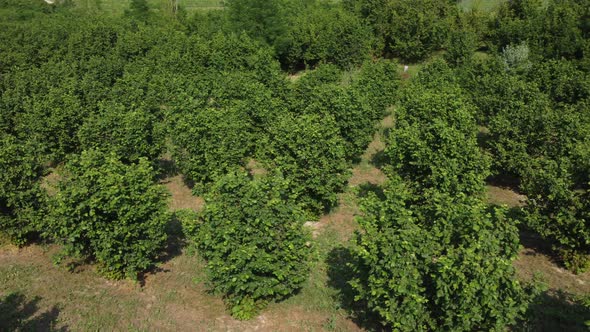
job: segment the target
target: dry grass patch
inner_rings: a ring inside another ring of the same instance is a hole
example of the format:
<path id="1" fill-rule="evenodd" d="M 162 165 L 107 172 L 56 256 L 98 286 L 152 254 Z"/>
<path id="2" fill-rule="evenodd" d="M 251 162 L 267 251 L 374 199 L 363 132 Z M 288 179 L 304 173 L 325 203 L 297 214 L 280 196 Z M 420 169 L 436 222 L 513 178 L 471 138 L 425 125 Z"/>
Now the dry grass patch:
<path id="1" fill-rule="evenodd" d="M 181 175 L 177 175 L 172 177 L 164 179 L 161 183 L 167 188 L 171 195 L 169 202 L 169 207 L 171 211 L 175 211 L 183 209 L 189 209 L 195 211 L 200 211 L 204 205 L 204 199 L 193 195 L 191 189 L 185 184 Z"/>
<path id="2" fill-rule="evenodd" d="M 487 203 L 491 204 L 502 205 L 506 205 L 509 207 L 520 207 L 525 206 L 526 196 L 518 193 L 512 189 L 508 188 L 491 185 L 487 185 L 486 188 L 487 189 L 486 198 Z"/>

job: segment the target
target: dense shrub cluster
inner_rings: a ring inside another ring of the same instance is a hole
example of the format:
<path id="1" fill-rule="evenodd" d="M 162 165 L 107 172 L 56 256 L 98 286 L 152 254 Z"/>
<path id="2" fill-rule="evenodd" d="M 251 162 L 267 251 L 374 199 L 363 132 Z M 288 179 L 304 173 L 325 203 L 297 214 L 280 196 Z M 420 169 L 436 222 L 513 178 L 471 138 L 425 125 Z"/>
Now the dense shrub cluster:
<path id="1" fill-rule="evenodd" d="M 330 9 L 322 7 L 309 9 L 294 19 L 278 47 L 279 54 L 282 62 L 290 68 L 312 67 L 320 63 L 332 63 L 344 68 L 361 63 L 370 55 L 372 36 L 369 27 L 364 24 L 362 20 L 353 14 L 342 9 Z"/>
<path id="2" fill-rule="evenodd" d="M 42 173 L 42 168 L 40 162 L 40 156 L 31 142 L 21 142 L 13 136 L 7 134 L 0 137 L 0 163 L 2 172 L 0 172 L 0 231 L 8 235 L 14 243 L 22 245 L 39 230 L 39 220 L 42 216 L 44 199 L 44 194 L 40 187 L 40 180 Z"/>
<path id="3" fill-rule="evenodd" d="M 162 248 L 167 238 L 165 228 L 169 218 L 166 208 L 167 194 L 163 188 L 153 183 L 155 173 L 146 158 L 139 159 L 137 164 L 125 165 L 115 153 L 105 154 L 95 150 L 88 150 L 69 163 L 58 191 L 51 203 L 48 221 L 44 226 L 44 232 L 57 242 L 63 244 L 63 255 L 78 258 L 95 260 L 98 264 L 100 272 L 107 276 L 114 278 L 128 277 L 136 279 L 139 273 L 150 267 Z"/>
<path id="4" fill-rule="evenodd" d="M 585 56 L 584 51 L 589 29 L 588 20 L 588 5 L 586 1 L 580 0 L 548 1 L 545 7 L 541 2 L 536 0 L 518 0 L 505 2 L 500 9 L 498 15 L 491 23 L 490 35 L 491 40 L 499 50 L 509 45 L 527 42 L 538 55 L 550 58 L 580 59 Z"/>
<path id="5" fill-rule="evenodd" d="M 299 214 L 314 218 L 337 204 L 337 194 L 343 190 L 352 160 L 356 160 L 369 143 L 376 123 L 394 101 L 399 83 L 395 63 L 387 61 L 369 62 L 373 35 L 361 18 L 339 6 L 313 2 L 229 1 L 227 13 L 196 14 L 193 18 L 156 15 L 147 1 L 135 0 L 121 17 L 103 17 L 81 12 L 71 4 L 39 5 L 39 1 L 21 2 L 4 0 L 1 9 L 11 18 L 2 21 L 0 58 L 0 126 L 2 141 L 3 188 L 0 194 L 1 230 L 19 245 L 39 235 L 64 245 L 64 255 L 94 260 L 107 277 L 135 277 L 155 262 L 166 239 L 164 200 L 154 169 L 162 157 L 170 158 L 195 192 L 206 193 L 212 188 L 221 188 L 226 174 L 253 161 L 270 174 L 281 174 L 280 196 L 285 210 L 299 211 L 292 220 L 299 222 Z M 280 67 L 296 69 L 303 65 L 313 69 L 298 82 L 290 82 Z M 51 173 L 56 185 L 47 196 L 41 185 L 41 175 Z M 257 307 L 275 296 L 247 294 L 243 297 Z M 286 297 L 302 279 L 302 271 L 292 285 L 269 290 Z M 231 279 L 225 279 L 216 286 L 230 294 Z M 358 65 L 354 77 L 347 79 L 342 69 Z M 228 295 L 235 305 L 243 295 Z M 245 317 L 255 312 L 244 309 Z"/>
<path id="6" fill-rule="evenodd" d="M 469 198 L 463 194 L 453 195 L 435 191 L 428 195 L 418 196 L 398 178 L 392 177 L 384 190 L 383 199 L 373 194 L 362 201 L 364 216 L 358 219 L 363 231 L 356 234 L 353 247 L 356 277 L 351 283 L 357 293 L 356 299 L 366 301 L 368 308 L 378 314 L 383 321 L 395 329 L 400 331 L 421 330 L 444 330 L 463 331 L 504 329 L 526 310 L 527 298 L 522 288 L 514 278 L 515 271 L 510 262 L 518 251 L 519 244 L 517 228 L 505 217 L 503 209 L 489 209 L 478 198 Z"/>
<path id="7" fill-rule="evenodd" d="M 244 113 L 231 109 L 218 109 L 210 108 L 191 112 L 180 112 L 175 119 L 171 136 L 174 146 L 173 155 L 180 170 L 187 179 L 201 183 L 210 183 L 217 176 L 225 174 L 228 170 L 244 164 L 244 159 L 250 152 L 252 148 L 252 129 Z"/>
<path id="8" fill-rule="evenodd" d="M 489 161 L 477 145 L 476 134 L 475 110 L 449 75 L 450 69 L 441 63 L 434 63 L 423 71 L 402 99 L 386 148 L 388 180 L 381 195 L 370 193 L 361 203 L 363 214 L 358 220 L 361 228 L 352 242 L 355 275 L 351 284 L 356 293 L 355 300 L 366 302 L 368 308 L 395 330 L 446 330 L 461 331 L 502 329 L 516 321 L 526 310 L 529 299 L 526 291 L 515 279 L 515 271 L 511 264 L 519 248 L 518 231 L 513 220 L 506 218 L 504 208 L 488 208 L 482 199 L 485 179 L 488 173 Z"/>
<path id="9" fill-rule="evenodd" d="M 231 172 L 216 183 L 206 197 L 206 206 L 199 216 L 198 224 L 193 236 L 203 257 L 207 260 L 210 278 L 214 289 L 223 295 L 234 316 L 240 319 L 251 319 L 270 301 L 283 299 L 301 287 L 301 283 L 306 280 L 308 271 L 307 262 L 309 249 L 306 243 L 308 236 L 303 228 L 304 214 L 292 201 L 289 190 L 289 180 L 279 175 L 268 176 L 258 180 L 252 180 L 248 175 L 241 172 Z"/>
<path id="10" fill-rule="evenodd" d="M 163 150 L 163 141 L 162 128 L 159 127 L 154 116 L 148 112 L 140 109 L 133 111 L 128 111 L 123 107 L 119 105 L 109 105 L 87 119 L 78 131 L 78 136 L 80 143 L 80 148 L 83 150 L 95 149 L 113 153 L 121 157 L 125 162 L 136 162 L 142 157 L 150 160 L 154 160 L 160 156 Z"/>
<path id="11" fill-rule="evenodd" d="M 565 265 L 575 271 L 582 271 L 590 265 L 590 251 L 588 245 L 588 208 L 586 204 L 590 178 L 587 158 L 589 149 L 590 125 L 588 110 L 590 91 L 590 76 L 586 64 L 587 54 L 583 51 L 588 45 L 587 5 L 582 1 L 549 1 L 545 7 L 538 1 L 520 0 L 507 2 L 501 7 L 497 17 L 491 21 L 489 43 L 502 54 L 464 66 L 458 70 L 461 83 L 470 94 L 472 101 L 479 109 L 478 121 L 490 131 L 485 143 L 493 157 L 495 174 L 515 176 L 520 182 L 520 190 L 529 197 L 525 212 L 527 225 L 551 242 L 564 260 Z"/>
<path id="12" fill-rule="evenodd" d="M 432 189 L 454 195 L 460 193 L 471 195 L 482 194 L 483 182 L 488 174 L 489 159 L 477 146 L 474 109 L 461 95 L 460 91 L 435 91 L 415 86 L 396 114 L 396 124 L 390 134 L 386 151 L 392 171 L 425 190 Z"/>
<path id="13" fill-rule="evenodd" d="M 392 54 L 406 60 L 418 60 L 426 58 L 434 51 L 443 47 L 446 43 L 454 26 L 454 22 L 458 15 L 458 9 L 455 1 L 440 0 L 379 0 L 375 1 L 347 0 L 344 5 L 365 19 L 372 27 L 384 54 Z"/>
<path id="14" fill-rule="evenodd" d="M 313 216 L 318 216 L 323 212 L 335 206 L 337 202 L 337 193 L 341 191 L 348 177 L 348 165 L 345 159 L 345 142 L 339 135 L 338 127 L 333 117 L 322 115 L 287 115 L 279 118 L 269 129 L 269 135 L 262 158 L 263 162 L 270 168 L 279 170 L 290 183 L 290 196 L 294 199 Z"/>

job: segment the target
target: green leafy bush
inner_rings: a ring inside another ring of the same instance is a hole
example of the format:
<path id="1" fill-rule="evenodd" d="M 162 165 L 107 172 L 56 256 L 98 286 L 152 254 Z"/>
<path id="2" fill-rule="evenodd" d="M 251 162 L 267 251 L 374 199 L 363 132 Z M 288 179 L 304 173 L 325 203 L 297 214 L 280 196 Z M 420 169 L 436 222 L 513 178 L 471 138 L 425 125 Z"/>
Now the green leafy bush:
<path id="1" fill-rule="evenodd" d="M 355 301 L 361 301 L 387 325 L 394 330 L 404 331 L 437 330 L 465 331 L 480 330 L 503 330 L 527 309 L 528 296 L 516 279 L 512 261 L 516 256 L 519 246 L 517 228 L 504 215 L 505 211 L 501 209 L 489 209 L 479 200 L 460 194 L 451 196 L 434 192 L 427 196 L 415 195 L 394 176 L 390 183 L 384 188 L 383 199 L 372 193 L 361 202 L 363 216 L 358 219 L 361 229 L 355 236 L 352 248 L 355 276 L 351 284 L 356 293 Z"/>
<path id="2" fill-rule="evenodd" d="M 449 64 L 456 66 L 470 62 L 477 47 L 477 36 L 475 32 L 464 28 L 465 29 L 453 31 L 450 36 L 446 49 L 445 58 Z"/>
<path id="3" fill-rule="evenodd" d="M 577 143 L 585 141 L 590 133 L 590 124 L 586 115 L 574 108 L 569 107 L 561 108 L 553 108 L 548 105 L 542 94 L 537 102 L 523 105 L 518 113 L 507 110 L 501 112 L 491 119 L 489 128 L 491 135 L 489 145 L 495 157 L 495 163 L 499 169 L 512 174 L 520 175 L 531 166 L 531 160 L 540 157 L 555 159 L 570 156 Z"/>
<path id="4" fill-rule="evenodd" d="M 483 183 L 489 172 L 489 159 L 478 147 L 476 136 L 476 130 L 473 107 L 456 92 L 423 90 L 416 89 L 406 100 L 396 114 L 396 123 L 390 134 L 385 152 L 388 158 L 389 171 L 411 181 L 415 186 L 425 189 L 431 188 L 452 194 L 464 193 L 471 194 L 481 194 L 483 190 Z"/>
<path id="5" fill-rule="evenodd" d="M 572 0 L 555 0 L 551 1 L 529 0 L 505 1 L 491 26 L 491 40 L 499 50 L 503 49 L 506 45 L 527 42 L 535 54 L 551 59 L 580 59 L 584 57 L 584 45 L 588 30 L 586 21 L 588 16 L 587 10 L 588 6 L 584 1 Z"/>
<path id="6" fill-rule="evenodd" d="M 36 139 L 39 145 L 44 148 L 44 152 L 54 161 L 61 161 L 69 154 L 77 151 L 78 145 L 76 133 L 89 112 L 81 106 L 80 101 L 75 92 L 73 83 L 69 81 L 61 86 L 51 87 L 49 82 L 44 82 L 48 87 L 48 91 L 30 96 L 21 96 L 26 102 L 18 107 L 23 107 L 23 111 L 17 114 L 15 130 L 18 136 Z"/>
<path id="7" fill-rule="evenodd" d="M 128 162 L 136 162 L 143 157 L 153 162 L 162 153 L 163 147 L 163 141 L 162 130 L 157 127 L 155 117 L 147 112 L 141 109 L 129 111 L 118 105 L 104 107 L 104 109 L 86 120 L 79 130 L 78 135 L 80 142 L 80 146 L 82 150 L 96 149 L 106 152 L 112 152 L 121 158 L 121 160 Z"/>
<path id="8" fill-rule="evenodd" d="M 351 87 L 365 98 L 374 115 L 374 120 L 380 120 L 379 117 L 385 115 L 386 109 L 394 104 L 397 99 L 400 85 L 400 78 L 397 67 L 397 62 L 382 59 L 377 61 L 366 61 L 362 66 L 359 74 L 352 79 Z"/>
<path id="9" fill-rule="evenodd" d="M 582 272 L 590 267 L 590 191 L 587 186 L 578 189 L 571 174 L 572 164 L 568 159 L 550 160 L 539 159 L 534 161 L 533 165 L 529 167 L 523 177 L 523 191 L 529 196 L 525 210 L 527 224 L 547 239 L 553 241 L 567 268 L 577 273 Z"/>
<path id="10" fill-rule="evenodd" d="M 125 165 L 114 153 L 106 154 L 93 150 L 84 152 L 67 165 L 63 180 L 59 184 L 58 192 L 52 199 L 48 225 L 44 230 L 48 236 L 64 246 L 61 257 L 69 256 L 94 260 L 98 265 L 100 272 L 109 278 L 120 278 L 125 277 L 136 279 L 139 274 L 154 264 L 167 238 L 165 228 L 169 218 L 167 211 L 167 195 L 165 189 L 154 183 L 155 174 L 150 163 L 142 157 L 137 164 Z"/>
<path id="11" fill-rule="evenodd" d="M 384 52 L 398 56 L 405 60 L 418 60 L 426 58 L 434 51 L 441 48 L 445 44 L 454 25 L 453 21 L 458 15 L 458 8 L 455 1 L 439 0 L 379 0 L 375 1 L 347 0 L 345 5 L 365 18 L 372 26 L 376 35 L 381 41 Z"/>
<path id="12" fill-rule="evenodd" d="M 316 87 L 321 85 L 328 84 L 341 84 L 344 73 L 342 69 L 335 65 L 331 64 L 322 64 L 317 66 L 314 70 L 306 71 L 296 82 L 295 87 L 299 94 L 303 94 L 307 93 Z"/>
<path id="13" fill-rule="evenodd" d="M 0 177 L 0 232 L 5 233 L 14 244 L 22 245 L 32 238 L 30 237 L 42 228 L 40 224 L 45 201 L 45 196 L 39 185 L 42 173 L 42 169 L 39 152 L 35 146 L 29 142 L 23 142 L 10 135 L 2 135 L 0 139 Z"/>
<path id="14" fill-rule="evenodd" d="M 507 71 L 505 66 L 500 57 L 494 57 L 484 60 L 475 61 L 471 64 L 461 67 L 458 75 L 460 84 L 478 110 L 477 119 L 481 125 L 488 126 L 491 119 L 499 113 L 504 112 L 507 114 L 519 114 L 528 104 L 532 107 L 544 107 L 549 101 L 541 92 L 538 86 L 527 81 L 517 75 L 512 75 Z"/>
<path id="15" fill-rule="evenodd" d="M 537 84 L 541 90 L 547 94 L 553 103 L 575 105 L 586 102 L 590 96 L 590 76 L 578 68 L 574 62 L 563 60 L 550 60 L 535 63 L 527 78 Z"/>
<path id="16" fill-rule="evenodd" d="M 349 12 L 332 7 L 317 6 L 317 8 L 310 8 L 295 17 L 277 46 L 277 50 L 282 63 L 290 69 L 307 68 L 323 63 L 332 63 L 344 69 L 361 63 L 369 57 L 371 51 L 372 37 L 370 29 L 357 17 Z"/>
<path id="17" fill-rule="evenodd" d="M 289 20 L 288 16 L 291 12 L 289 7 L 291 1 L 279 0 L 229 0 L 224 3 L 227 7 L 229 20 L 233 30 L 239 33 L 243 31 L 247 33 L 251 37 L 263 40 L 272 45 L 278 39 L 285 34 Z"/>
<path id="18" fill-rule="evenodd" d="M 372 139 L 375 129 L 376 122 L 383 115 L 378 110 L 370 108 L 363 97 L 356 90 L 347 88 L 340 85 L 332 84 L 325 84 L 311 88 L 305 89 L 297 95 L 298 102 L 292 104 L 295 112 L 301 112 L 307 114 L 320 115 L 334 118 L 339 129 L 340 136 L 344 139 L 346 144 L 345 148 L 347 160 L 356 160 L 365 150 Z"/>
<path id="19" fill-rule="evenodd" d="M 245 115 L 232 109 L 221 109 L 210 108 L 193 112 L 183 111 L 173 115 L 172 124 L 170 134 L 174 145 L 172 155 L 182 173 L 186 178 L 199 184 L 205 184 L 211 182 L 218 176 L 223 175 L 229 170 L 244 163 L 246 158 L 252 150 L 253 139 L 252 134 L 253 128 Z"/>
<path id="20" fill-rule="evenodd" d="M 316 216 L 322 212 L 335 206 L 337 202 L 337 193 L 343 189 L 348 177 L 348 165 L 345 158 L 345 142 L 340 136 L 339 129 L 332 116 L 326 115 L 320 115 L 306 114 L 297 116 L 286 114 L 277 119 L 269 128 L 268 140 L 261 152 L 261 159 L 268 169 L 276 169 L 281 172 L 286 180 L 290 182 L 290 196 L 308 212 Z"/>
<path id="21" fill-rule="evenodd" d="M 207 261 L 210 279 L 214 290 L 223 294 L 233 316 L 239 319 L 251 319 L 271 301 L 285 298 L 301 287 L 301 283 L 306 280 L 308 271 L 307 262 L 309 250 L 306 244 L 308 237 L 303 228 L 303 212 L 290 200 L 289 181 L 279 176 L 268 176 L 258 180 L 251 180 L 247 173 L 231 172 L 215 183 L 207 195 L 205 209 L 200 213 L 199 222 L 194 237 L 201 254 Z"/>
<path id="22" fill-rule="evenodd" d="M 541 7 L 541 1 L 537 0 L 518 0 L 514 1 L 507 1 L 502 3 L 498 11 L 498 15 L 491 22 L 489 31 L 490 35 L 490 39 L 498 51 L 510 44 L 516 44 L 527 41 L 536 34 L 539 27 L 533 22 L 539 18 Z"/>
<path id="23" fill-rule="evenodd" d="M 372 139 L 378 122 L 385 114 L 385 109 L 392 105 L 397 96 L 399 81 L 394 62 L 380 61 L 375 63 L 371 62 L 365 63 L 358 74 L 354 75 L 349 82 L 345 81 L 343 72 L 337 67 L 329 64 L 320 66 L 316 69 L 307 73 L 293 84 L 292 92 L 289 100 L 289 107 L 293 113 L 298 114 L 302 113 L 333 116 L 339 128 L 340 134 L 346 141 L 346 155 L 348 160 L 356 161 L 365 150 Z"/>

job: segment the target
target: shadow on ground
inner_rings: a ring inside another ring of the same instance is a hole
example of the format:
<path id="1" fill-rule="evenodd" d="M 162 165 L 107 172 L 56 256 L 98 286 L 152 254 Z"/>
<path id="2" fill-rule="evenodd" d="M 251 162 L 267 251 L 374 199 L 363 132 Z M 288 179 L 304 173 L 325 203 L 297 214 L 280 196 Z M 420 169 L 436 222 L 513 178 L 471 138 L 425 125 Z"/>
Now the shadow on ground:
<path id="1" fill-rule="evenodd" d="M 328 269 L 328 286 L 334 289 L 338 290 L 338 300 L 341 306 L 349 315 L 349 316 L 358 327 L 368 331 L 389 331 L 379 323 L 379 318 L 367 310 L 366 304 L 361 301 L 355 301 L 354 297 L 355 293 L 349 283 L 354 275 L 351 265 L 353 258 L 349 249 L 342 246 L 333 249 L 329 252 L 326 261 Z"/>
<path id="2" fill-rule="evenodd" d="M 383 189 L 384 188 L 380 185 L 367 182 L 368 183 L 363 183 L 359 185 L 358 190 L 358 197 L 360 198 L 364 198 L 368 197 L 370 193 L 372 193 L 376 195 L 379 199 L 383 200 L 385 199 L 385 195 Z"/>
<path id="3" fill-rule="evenodd" d="M 520 190 L 520 180 L 517 176 L 510 174 L 503 173 L 499 173 L 488 177 L 485 182 L 490 185 L 502 188 L 506 188 L 511 190 L 518 194 L 523 194 Z"/>
<path id="4" fill-rule="evenodd" d="M 381 170 L 382 170 L 387 166 L 389 161 L 388 157 L 385 152 L 381 150 L 382 151 L 378 151 L 371 157 L 370 162 L 372 165 Z"/>
<path id="5" fill-rule="evenodd" d="M 161 267 L 161 265 L 168 262 L 174 258 L 182 254 L 182 249 L 186 246 L 187 242 L 183 231 L 182 224 L 177 213 L 174 213 L 167 225 L 166 230 L 168 237 L 166 245 L 163 252 L 158 259 L 155 266 L 138 276 L 139 285 L 144 288 L 147 276 L 159 273 L 166 273 L 171 271 Z"/>
<path id="6" fill-rule="evenodd" d="M 36 297 L 29 301 L 25 296 L 19 293 L 12 293 L 0 299 L 0 331 L 67 331 L 67 327 L 56 328 L 59 313 L 59 309 L 55 306 L 48 311 L 44 312 L 40 312 L 39 304 L 41 297 Z"/>
<path id="7" fill-rule="evenodd" d="M 590 298 L 585 298 L 587 300 L 577 299 L 572 295 L 562 291 L 556 291 L 550 290 L 538 296 L 535 302 L 529 306 L 526 316 L 526 321 L 516 326 L 514 330 L 519 331 L 549 332 L 560 331 L 590 331 Z"/>
<path id="8" fill-rule="evenodd" d="M 158 160 L 157 160 L 156 164 L 158 171 L 158 179 L 161 180 L 175 176 L 179 174 L 179 171 L 174 161 L 168 158 L 163 158 Z"/>

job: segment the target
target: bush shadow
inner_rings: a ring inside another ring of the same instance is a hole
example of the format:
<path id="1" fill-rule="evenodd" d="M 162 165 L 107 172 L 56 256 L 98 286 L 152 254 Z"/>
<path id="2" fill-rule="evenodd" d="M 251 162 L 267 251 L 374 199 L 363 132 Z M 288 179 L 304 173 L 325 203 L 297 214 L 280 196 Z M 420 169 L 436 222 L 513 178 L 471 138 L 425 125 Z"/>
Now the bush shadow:
<path id="1" fill-rule="evenodd" d="M 497 173 L 490 176 L 486 180 L 486 184 L 494 186 L 509 189 L 513 191 L 518 194 L 523 194 L 520 189 L 520 179 L 516 176 L 512 174 L 504 173 Z"/>
<path id="2" fill-rule="evenodd" d="M 144 287 L 148 276 L 158 273 L 167 273 L 171 271 L 160 266 L 166 263 L 182 254 L 183 249 L 187 243 L 186 238 L 183 232 L 182 222 L 178 218 L 177 214 L 172 214 L 171 218 L 166 226 L 166 232 L 168 236 L 165 247 L 162 253 L 158 258 L 155 265 L 150 269 L 142 273 L 138 277 L 139 286 Z"/>
<path id="3" fill-rule="evenodd" d="M 179 171 L 177 166 L 174 160 L 170 159 L 162 158 L 156 161 L 156 167 L 158 171 L 157 178 L 159 181 L 163 180 L 167 178 L 173 177 L 179 174 Z"/>
<path id="4" fill-rule="evenodd" d="M 375 194 L 379 199 L 383 200 L 385 199 L 385 195 L 382 186 L 380 185 L 368 182 L 366 182 L 359 185 L 357 190 L 357 194 L 358 198 L 366 198 L 371 193 Z"/>
<path id="5" fill-rule="evenodd" d="M 331 250 L 328 254 L 326 260 L 328 276 L 328 286 L 338 291 L 337 299 L 341 308 L 347 312 L 350 318 L 358 327 L 368 331 L 390 331 L 379 323 L 379 318 L 368 310 L 365 302 L 355 300 L 355 293 L 349 282 L 353 279 L 354 275 L 351 265 L 354 261 L 353 257 L 349 249 L 343 246 L 339 246 Z"/>
<path id="6" fill-rule="evenodd" d="M 545 332 L 562 331 L 589 331 L 590 321 L 590 299 L 586 298 L 585 303 L 582 303 L 582 300 L 576 299 L 570 294 L 560 290 L 556 291 L 549 290 L 543 293 L 538 296 L 529 307 L 523 321 L 515 327 L 514 331 L 541 331 Z"/>
<path id="7" fill-rule="evenodd" d="M 54 306 L 46 312 L 40 312 L 39 304 L 41 297 L 36 297 L 29 301 L 22 293 L 10 293 L 5 297 L 0 299 L 0 331 L 68 331 L 67 326 L 57 328 L 56 325 L 60 311 L 58 307 Z"/>
<path id="8" fill-rule="evenodd" d="M 529 256 L 542 255 L 546 256 L 552 263 L 564 269 L 567 269 L 563 260 L 556 249 L 559 245 L 549 239 L 544 238 L 537 232 L 524 225 L 522 223 L 519 227 L 519 236 L 521 245 L 526 249 L 525 255 Z"/>
<path id="9" fill-rule="evenodd" d="M 387 166 L 389 162 L 388 157 L 385 152 L 385 151 L 381 150 L 376 152 L 371 156 L 370 163 L 371 164 L 377 168 L 381 170 L 382 170 Z"/>

